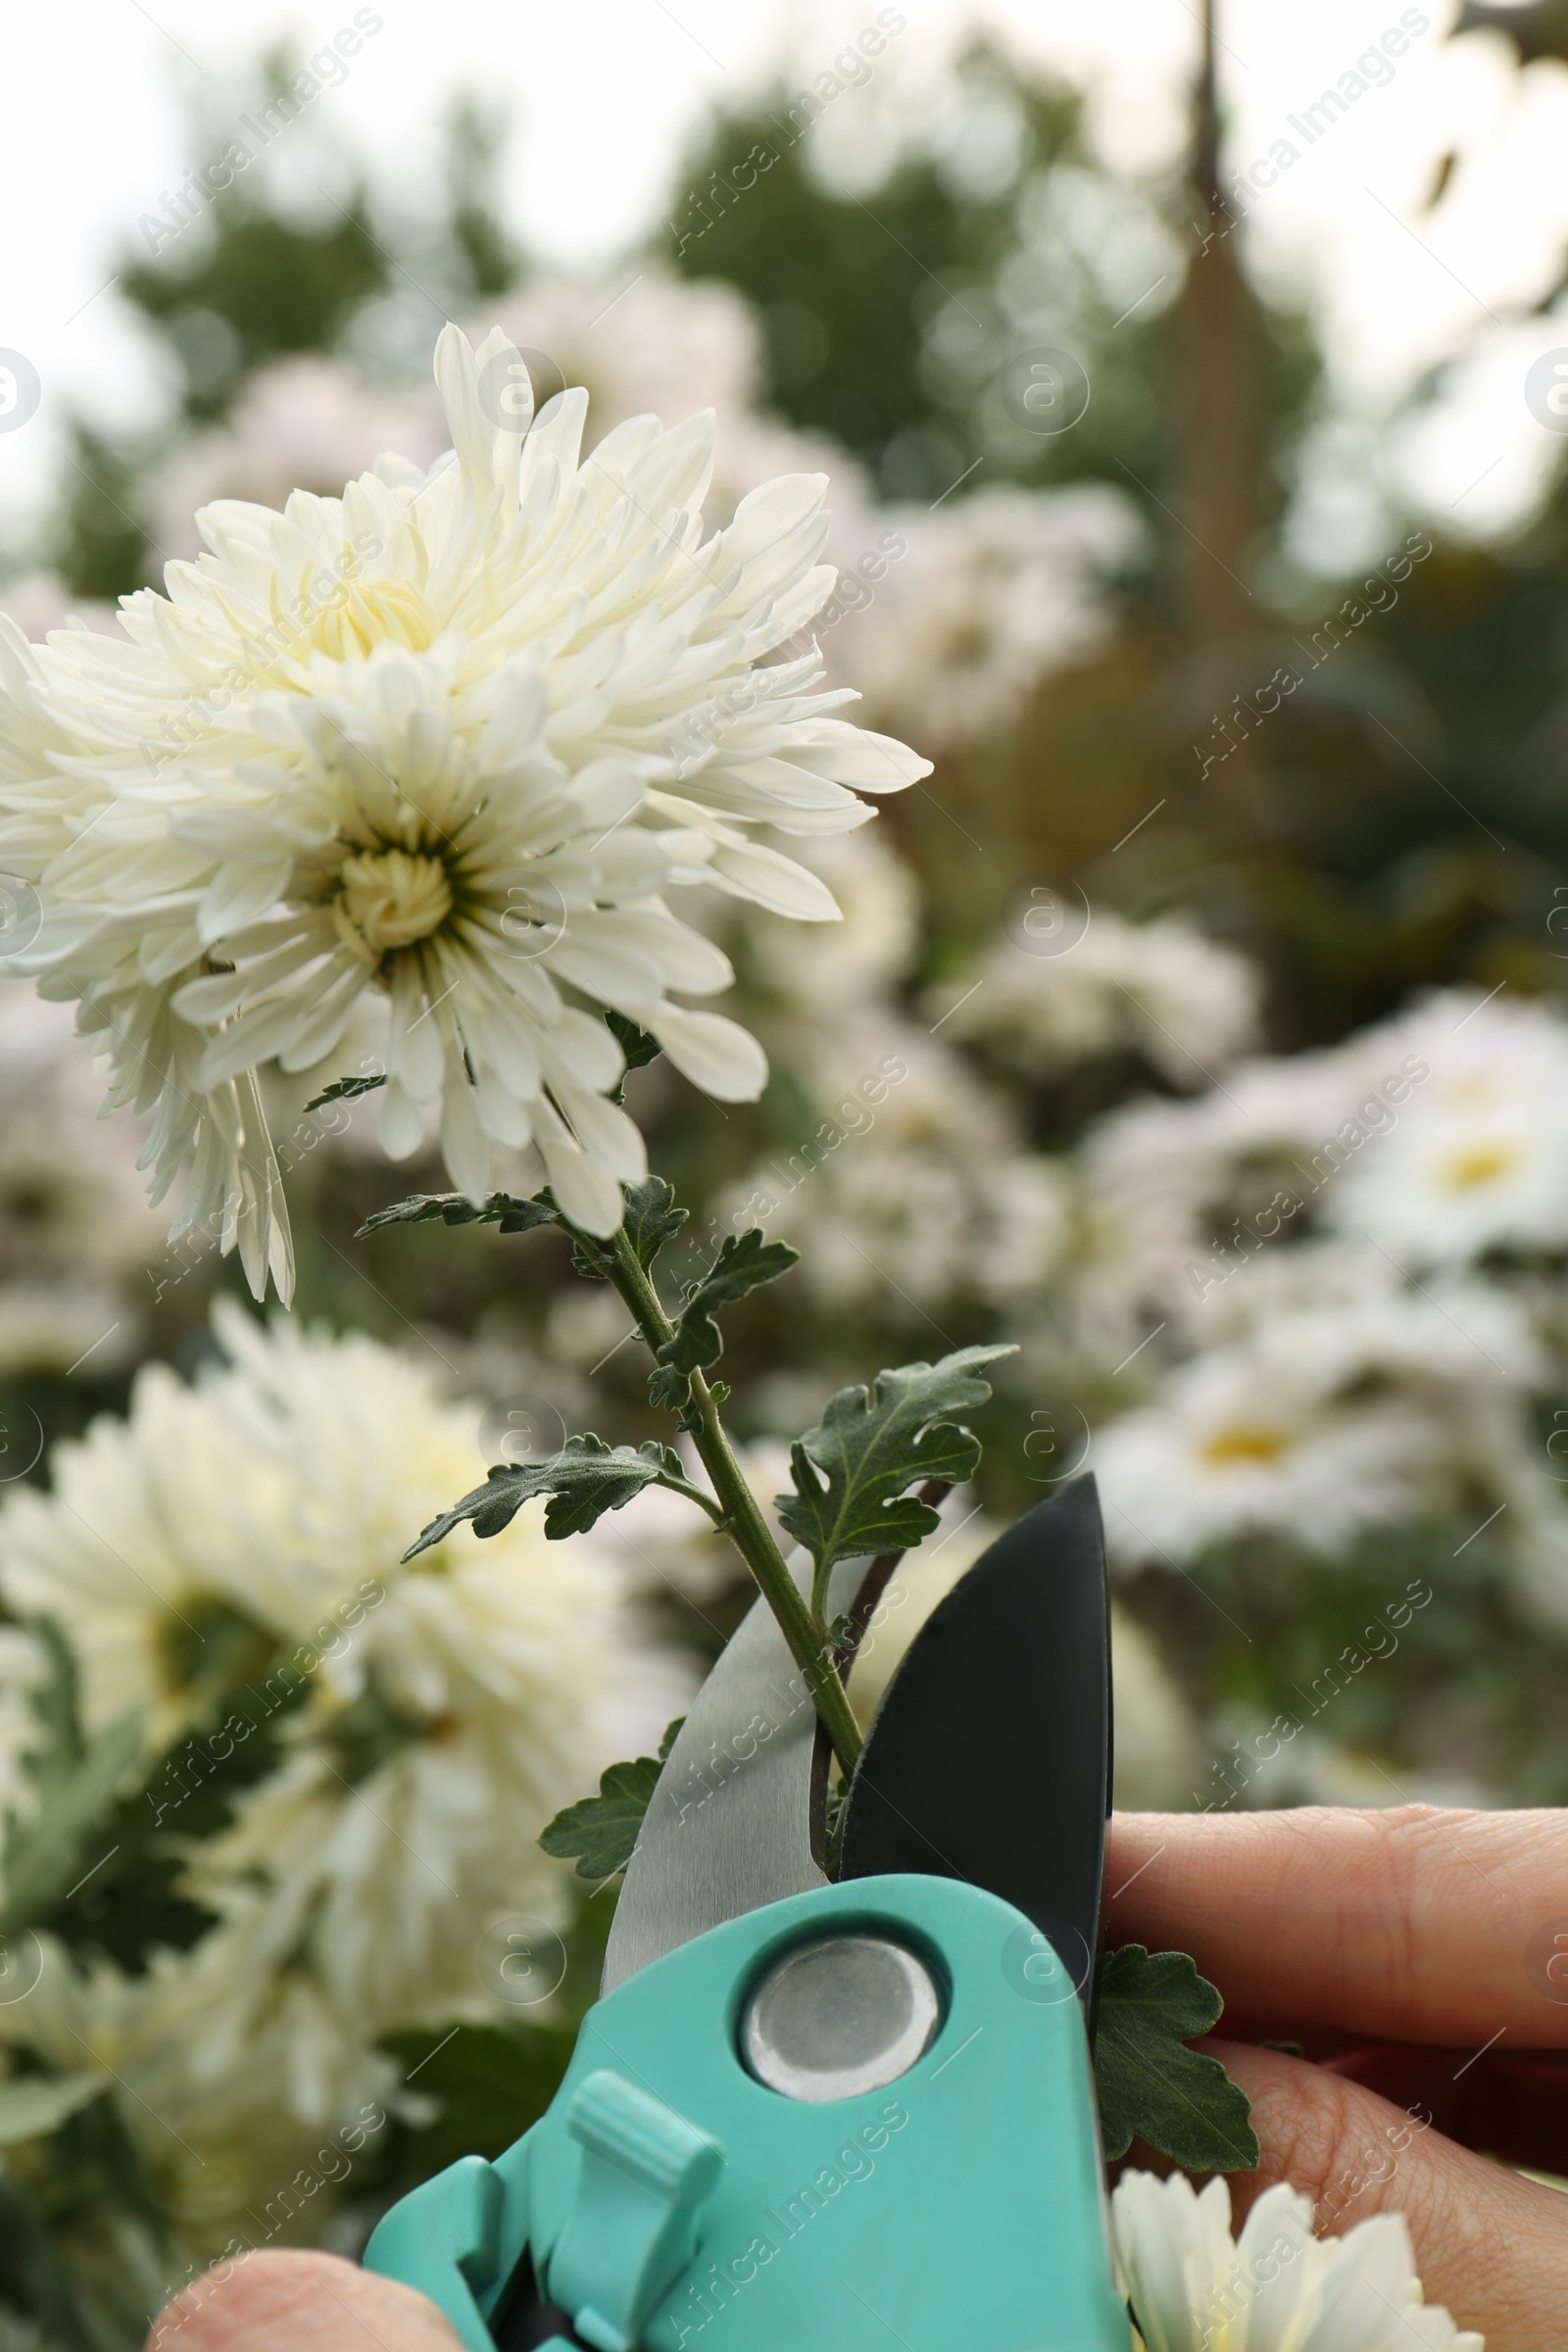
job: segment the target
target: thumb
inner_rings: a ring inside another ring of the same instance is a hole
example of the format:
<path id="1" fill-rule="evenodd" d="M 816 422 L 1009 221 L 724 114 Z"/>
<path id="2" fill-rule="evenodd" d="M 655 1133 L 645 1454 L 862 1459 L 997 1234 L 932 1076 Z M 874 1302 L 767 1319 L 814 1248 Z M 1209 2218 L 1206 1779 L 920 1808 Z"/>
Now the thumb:
<path id="1" fill-rule="evenodd" d="M 1407 2222 L 1427 2301 L 1445 2304 L 1457 2325 L 1484 2332 L 1489 2352 L 1560 2352 L 1568 2294 L 1568 2198 L 1449 2141 L 1422 2119 L 1343 2076 L 1265 2048 L 1211 2040 L 1204 2043 L 1249 2095 L 1262 2156 L 1257 2173 L 1229 2176 L 1237 2225 L 1258 2193 L 1282 2180 L 1313 2200 L 1315 2231 L 1338 2234 L 1380 2211 L 1401 2213 Z"/>
<path id="2" fill-rule="evenodd" d="M 144 2352 L 461 2352 L 460 2339 L 435 2307 L 411 2287 L 364 2271 L 339 2257 L 315 2251 L 277 2250 L 245 2254 L 219 2266 L 184 2290 L 157 2319 Z"/>

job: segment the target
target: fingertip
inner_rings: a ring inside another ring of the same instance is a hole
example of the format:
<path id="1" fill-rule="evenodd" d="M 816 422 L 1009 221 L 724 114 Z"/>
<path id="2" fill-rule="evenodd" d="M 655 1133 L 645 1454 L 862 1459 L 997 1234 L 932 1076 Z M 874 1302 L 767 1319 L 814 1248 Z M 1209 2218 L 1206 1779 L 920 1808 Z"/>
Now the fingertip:
<path id="1" fill-rule="evenodd" d="M 246 2252 L 220 2263 L 180 2293 L 154 2322 L 144 2352 L 453 2352 L 460 2339 L 434 2305 L 412 2288 L 364 2270 L 338 2256 L 303 2248 Z"/>

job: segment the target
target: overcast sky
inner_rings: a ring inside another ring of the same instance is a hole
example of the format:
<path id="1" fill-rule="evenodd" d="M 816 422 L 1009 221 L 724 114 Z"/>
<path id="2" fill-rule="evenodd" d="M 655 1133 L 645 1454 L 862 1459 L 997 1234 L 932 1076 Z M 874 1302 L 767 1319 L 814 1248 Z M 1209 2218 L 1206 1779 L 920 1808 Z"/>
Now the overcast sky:
<path id="1" fill-rule="evenodd" d="M 1536 300 L 1554 280 L 1568 235 L 1568 71 L 1550 64 L 1521 76 L 1496 35 L 1443 40 L 1454 0 L 1430 9 L 1385 0 L 1229 0 L 1223 22 L 1230 157 L 1249 168 L 1285 140 L 1297 151 L 1257 199 L 1249 233 L 1259 264 L 1315 293 L 1348 410 L 1374 422 L 1400 385 L 1474 341 L 1476 357 L 1421 441 L 1381 461 L 1414 469 L 1429 503 L 1481 529 L 1519 513 L 1558 444 L 1525 405 L 1530 363 L 1568 340 L 1568 317 L 1509 324 L 1509 307 Z M 515 125 L 504 167 L 505 209 L 527 245 L 573 268 L 605 264 L 659 218 L 678 153 L 707 106 L 743 95 L 787 44 L 798 71 L 813 71 L 877 12 L 874 0 L 385 0 L 343 83 L 314 102 L 321 119 L 407 189 L 427 171 L 443 96 L 465 86 L 506 106 Z M 220 102 L 227 78 L 265 43 L 290 32 L 308 54 L 355 20 L 353 0 L 285 8 L 264 0 L 59 0 L 54 7 L 7 12 L 7 119 L 0 154 L 8 235 L 0 312 L 0 347 L 26 355 L 43 385 L 37 414 L 24 429 L 0 432 L 0 523 L 37 510 L 60 464 L 59 417 L 71 402 L 109 424 L 156 418 L 169 396 L 109 275 L 119 244 L 183 168 L 181 84 Z M 1002 0 L 984 13 L 1021 45 L 1092 87 L 1096 129 L 1108 155 L 1134 166 L 1170 154 L 1198 30 L 1189 0 Z M 955 0 L 903 0 L 908 24 L 877 71 L 918 82 L 935 69 L 966 15 Z M 1409 43 L 1334 125 L 1309 141 L 1290 122 L 1401 24 Z M 1424 210 L 1440 157 L 1453 149 L 1460 163 L 1437 211 Z M 1342 451 L 1347 483 L 1361 464 L 1353 429 Z"/>

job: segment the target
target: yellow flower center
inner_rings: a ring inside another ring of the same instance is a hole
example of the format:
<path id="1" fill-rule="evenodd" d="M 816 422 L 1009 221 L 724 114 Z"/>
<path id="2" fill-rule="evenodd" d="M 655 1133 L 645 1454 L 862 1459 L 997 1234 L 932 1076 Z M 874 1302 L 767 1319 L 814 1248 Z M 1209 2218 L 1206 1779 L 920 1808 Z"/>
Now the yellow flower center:
<path id="1" fill-rule="evenodd" d="M 1519 1162 L 1520 1154 L 1516 1147 L 1501 1143 L 1491 1143 L 1456 1151 L 1447 1157 L 1441 1170 L 1443 1180 L 1450 1190 L 1460 1193 L 1476 1189 L 1507 1175 Z"/>
<path id="2" fill-rule="evenodd" d="M 1270 1464 L 1280 1459 L 1289 1448 L 1291 1441 L 1286 1432 L 1266 1425 L 1239 1423 L 1220 1430 L 1200 1448 L 1200 1458 L 1212 1467 L 1223 1468 L 1246 1463 Z"/>
<path id="3" fill-rule="evenodd" d="M 291 655 L 313 646 L 338 661 L 367 658 L 376 644 L 388 641 L 414 652 L 425 651 L 439 632 L 439 624 L 417 588 L 409 582 L 385 579 L 358 582 L 341 579 L 309 617 L 299 638 L 290 640 Z"/>
<path id="4" fill-rule="evenodd" d="M 436 857 L 390 849 L 353 856 L 341 866 L 334 911 L 340 931 L 353 932 L 376 956 L 409 947 L 438 930 L 451 912 L 454 898 L 444 863 Z"/>

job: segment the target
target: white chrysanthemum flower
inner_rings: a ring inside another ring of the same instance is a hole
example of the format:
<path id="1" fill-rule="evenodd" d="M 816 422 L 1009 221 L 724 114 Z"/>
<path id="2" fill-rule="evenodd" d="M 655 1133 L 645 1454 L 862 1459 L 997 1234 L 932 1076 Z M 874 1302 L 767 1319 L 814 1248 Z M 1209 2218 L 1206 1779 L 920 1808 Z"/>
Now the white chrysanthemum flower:
<path id="1" fill-rule="evenodd" d="M 332 500 L 296 492 L 282 512 L 220 501 L 199 518 L 209 553 L 122 604 L 125 646 L 68 631 L 38 649 L 0 634 L 0 859 L 39 891 L 43 925 L 14 960 L 54 997 L 76 999 L 110 1080 L 110 1102 L 158 1109 L 147 1151 L 157 1196 L 183 1180 L 176 1229 L 201 1228 L 240 1253 L 254 1289 L 291 1286 L 290 1244 L 256 1072 L 312 1068 L 333 1051 L 369 988 L 388 1005 L 381 1141 L 395 1157 L 420 1143 L 422 1107 L 440 1098 L 442 1146 L 455 1182 L 475 1198 L 488 1189 L 491 1145 L 536 1144 L 567 1215 L 598 1234 L 618 1223 L 621 1183 L 643 1170 L 641 1137 L 612 1102 L 622 1055 L 593 1005 L 640 1022 L 693 1082 L 725 1099 L 752 1099 L 766 1079 L 760 1048 L 732 1021 L 671 1001 L 726 987 L 728 961 L 664 906 L 665 886 L 696 879 L 801 919 L 837 913 L 825 885 L 750 831 L 840 832 L 870 813 L 852 789 L 898 790 L 928 768 L 902 746 L 837 718 L 815 653 L 757 667 L 799 633 L 830 591 L 820 477 L 784 478 L 743 500 L 730 526 L 705 541 L 700 514 L 710 464 L 711 420 L 629 420 L 579 462 L 586 395 L 565 391 L 530 425 L 526 371 L 499 330 L 474 351 L 449 326 L 435 364 L 455 451 L 427 472 L 389 457 Z"/>
<path id="2" fill-rule="evenodd" d="M 1174 1085 L 1192 1091 L 1206 1085 L 1215 1069 L 1257 1039 L 1261 978 L 1250 959 L 1174 917 L 1137 925 L 1109 913 L 1095 913 L 1075 943 L 1058 955 L 1031 954 L 1023 945 L 1004 941 L 945 996 L 952 1037 L 994 1038 L 1008 1047 L 1020 1065 L 1036 1076 L 1054 1077 L 1086 1057 L 1136 1049 Z"/>
<path id="3" fill-rule="evenodd" d="M 1374 1148 L 1358 1152 L 1325 1200 L 1327 1218 L 1348 1231 L 1363 1231 L 1406 1261 L 1459 1263 L 1497 1248 L 1559 1252 L 1568 1248 L 1568 1022 L 1545 1005 L 1497 998 L 1480 1004 L 1457 989 L 1430 998 L 1410 1014 L 1356 1041 L 1364 1055 L 1395 1068 L 1407 1054 L 1431 1070 Z"/>
<path id="4" fill-rule="evenodd" d="M 518 1516 L 506 1555 L 452 1538 L 397 1582 L 346 1656 L 289 1726 L 284 1765 L 239 1799 L 232 1827 L 191 1848 L 188 1889 L 236 1928 L 259 1989 L 291 1962 L 307 1964 L 347 2028 L 368 2032 L 423 2019 L 507 2014 L 508 1986 L 483 1970 L 482 1937 L 494 1921 L 513 1914 L 564 1925 L 564 1872 L 538 1851 L 537 1835 L 556 1812 L 594 1786 L 599 1769 L 625 1745 L 647 1752 L 688 1696 L 688 1685 L 657 1652 L 632 1662 L 616 1626 L 617 1580 L 590 1544 L 547 1544 L 537 1504 Z"/>
<path id="5" fill-rule="evenodd" d="M 1162 2180 L 1136 2171 L 1125 2174 L 1112 2194 L 1112 2224 L 1119 2281 L 1135 2313 L 1142 2352 L 1486 2352 L 1482 2335 L 1457 2328 L 1445 2308 L 1424 2304 L 1405 2221 L 1397 2214 L 1378 2215 L 1355 2226 L 1343 2237 L 1313 2237 L 1310 2200 L 1280 2182 L 1253 2203 L 1238 2239 L 1231 2236 L 1229 2183 L 1212 2179 L 1200 2195 L 1180 2173 Z"/>
<path id="6" fill-rule="evenodd" d="M 374 2153 L 399 2070 L 343 2028 L 302 1971 L 278 1973 L 260 1999 L 246 2003 L 247 1959 L 234 1935 L 219 1929 L 187 1953 L 157 1952 L 145 1972 L 129 1976 L 105 1958 L 79 1961 L 49 1937 L 40 1938 L 41 1974 L 26 1998 L 0 2007 L 0 2049 L 27 2052 L 64 2076 L 98 2076 L 142 2162 L 181 2251 L 205 2263 L 237 2231 L 247 2243 L 308 2240 L 362 2151 Z"/>
<path id="7" fill-rule="evenodd" d="M 444 1402 L 430 1377 L 375 1341 L 278 1323 L 266 1331 L 228 1301 L 216 1314 L 230 1359 L 187 1387 L 157 1365 L 139 1374 L 126 1422 L 104 1420 L 54 1455 L 55 1493 L 15 1492 L 0 1512 L 0 1591 L 21 1615 L 51 1615 L 74 1644 L 85 1724 L 97 1731 L 130 1705 L 142 1710 L 150 1755 L 194 1733 L 149 1794 L 162 1834 L 178 1836 L 185 1795 L 261 1727 L 287 1725 L 285 1762 L 242 1799 L 234 1826 L 200 1846 L 191 1881 L 201 1899 L 231 1921 L 248 1999 L 261 2002 L 285 1962 L 305 1963 L 342 2020 L 392 2022 L 486 2002 L 475 1948 L 498 1912 L 559 1910 L 562 1872 L 536 1850 L 538 1831 L 618 1753 L 648 1749 L 685 1697 L 685 1679 L 661 1651 L 637 1646 L 620 1565 L 592 1536 L 547 1543 L 536 1504 L 482 1545 L 465 1526 L 407 1567 L 400 1557 L 421 1526 L 483 1476 L 475 1408 Z M 229 1711 L 216 1727 L 211 1710 L 220 1690 Z"/>
<path id="8" fill-rule="evenodd" d="M 362 1697 L 369 1676 L 414 1673 L 434 1636 L 415 1619 L 450 1589 L 458 1639 L 510 1593 L 516 1641 L 473 1670 L 534 1673 L 538 1690 L 516 1688 L 520 1738 L 540 1741 L 540 1773 L 568 1792 L 629 1737 L 646 1737 L 662 1695 L 654 1693 L 634 1725 L 605 1719 L 626 1655 L 614 1570 L 592 1537 L 547 1544 L 530 1510 L 482 1547 L 464 1530 L 406 1569 L 400 1559 L 417 1531 L 482 1476 L 478 1409 L 447 1401 L 431 1375 L 375 1340 L 278 1323 L 264 1329 L 228 1300 L 214 1312 L 227 1357 L 187 1385 L 156 1363 L 139 1371 L 125 1421 L 104 1417 L 52 1452 L 53 1492 L 15 1486 L 0 1503 L 0 1592 L 19 1616 L 51 1616 L 70 1639 L 77 1663 L 83 1723 L 96 1734 L 132 1706 L 143 1713 L 150 1755 L 188 1729 L 225 1682 L 270 1673 L 280 1645 L 320 1659 L 309 1672 L 337 1708 Z M 459 1567 L 478 1584 L 452 1585 Z"/>

